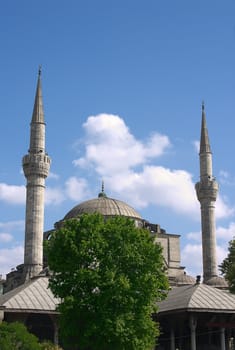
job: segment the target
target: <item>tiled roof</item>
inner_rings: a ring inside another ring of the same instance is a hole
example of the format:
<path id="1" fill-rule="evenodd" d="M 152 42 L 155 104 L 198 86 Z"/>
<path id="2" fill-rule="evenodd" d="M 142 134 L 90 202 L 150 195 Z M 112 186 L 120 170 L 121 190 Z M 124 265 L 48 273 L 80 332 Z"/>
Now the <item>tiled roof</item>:
<path id="1" fill-rule="evenodd" d="M 159 303 L 159 313 L 165 313 L 174 311 L 176 312 L 183 311 L 189 311 L 200 312 L 204 311 L 211 312 L 222 312 L 235 313 L 235 295 L 228 292 L 229 291 L 222 290 L 209 286 L 205 284 L 195 284 L 191 285 L 173 288 L 168 294 L 167 298 L 163 301 Z"/>
<path id="2" fill-rule="evenodd" d="M 16 288 L 5 294 L 0 297 L 0 306 L 5 307 L 5 310 L 10 312 L 14 311 L 17 312 L 21 311 L 22 312 L 56 312 L 56 308 L 59 303 L 59 299 L 55 298 L 51 291 L 48 287 L 49 279 L 47 276 L 40 276 Z"/>

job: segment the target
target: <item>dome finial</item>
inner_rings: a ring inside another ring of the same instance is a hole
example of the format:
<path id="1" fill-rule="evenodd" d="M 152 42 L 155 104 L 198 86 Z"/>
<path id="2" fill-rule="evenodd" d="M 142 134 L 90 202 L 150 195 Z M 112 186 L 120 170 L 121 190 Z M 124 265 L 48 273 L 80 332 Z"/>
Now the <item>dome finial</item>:
<path id="1" fill-rule="evenodd" d="M 39 64 L 38 74 L 39 78 L 41 76 L 42 68 L 41 64 L 40 66 Z"/>
<path id="2" fill-rule="evenodd" d="M 205 104 L 203 99 L 202 101 L 202 110 L 203 112 L 205 108 Z"/>
<path id="3" fill-rule="evenodd" d="M 102 184 L 101 191 L 98 195 L 99 199 L 101 197 L 107 197 L 104 191 L 104 182 L 102 179 Z"/>

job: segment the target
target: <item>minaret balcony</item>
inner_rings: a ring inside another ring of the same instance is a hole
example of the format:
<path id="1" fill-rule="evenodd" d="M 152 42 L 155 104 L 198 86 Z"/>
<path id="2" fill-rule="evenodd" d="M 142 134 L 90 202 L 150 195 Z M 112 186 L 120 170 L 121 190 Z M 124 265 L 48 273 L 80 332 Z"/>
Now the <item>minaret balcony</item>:
<path id="1" fill-rule="evenodd" d="M 24 156 L 22 160 L 22 162 L 24 173 L 26 177 L 32 175 L 36 174 L 38 175 L 46 178 L 48 175 L 51 161 L 49 156 L 45 154 L 39 153 L 41 154 L 29 154 Z"/>
<path id="2" fill-rule="evenodd" d="M 207 183 L 201 182 L 196 183 L 195 187 L 198 199 L 200 201 L 204 199 L 207 199 L 212 201 L 216 201 L 217 196 L 218 192 L 218 183 L 215 181 L 208 181 Z"/>

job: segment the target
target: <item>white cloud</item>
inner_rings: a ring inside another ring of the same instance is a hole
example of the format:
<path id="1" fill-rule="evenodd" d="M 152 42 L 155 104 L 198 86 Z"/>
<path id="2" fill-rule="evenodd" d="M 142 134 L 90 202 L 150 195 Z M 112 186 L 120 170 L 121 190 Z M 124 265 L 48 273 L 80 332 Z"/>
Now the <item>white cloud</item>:
<path id="1" fill-rule="evenodd" d="M 64 186 L 58 187 L 46 187 L 45 194 L 45 205 L 59 205 L 67 198 L 74 200 L 80 200 L 84 198 L 89 193 L 88 188 L 88 184 L 86 180 L 81 178 L 71 177 L 66 182 Z M 18 186 L 3 184 L 3 182 L 0 186 L 0 200 L 1 200 L 10 204 L 24 204 L 25 206 L 26 200 L 26 193 L 25 186 Z M 0 225 L 1 228 L 1 222 Z"/>
<path id="2" fill-rule="evenodd" d="M 223 241 L 227 243 L 235 237 L 235 222 L 230 222 L 228 226 L 228 227 L 217 226 L 216 229 L 216 239 L 221 242 Z M 186 235 L 186 236 L 188 240 L 193 240 L 198 242 L 201 241 L 201 232 L 191 232 Z"/>
<path id="3" fill-rule="evenodd" d="M 4 183 L 0 183 L 0 200 L 7 202 L 11 204 L 25 204 L 26 196 L 26 191 L 25 186 L 21 185 L 23 186 L 9 185 Z"/>
<path id="4" fill-rule="evenodd" d="M 225 247 L 218 245 L 217 246 L 217 250 L 216 248 L 217 256 L 217 262 L 219 266 L 225 258 L 226 258 L 228 253 L 228 249 Z M 220 274 L 220 271 L 217 272 Z"/>
<path id="5" fill-rule="evenodd" d="M 104 179 L 106 191 L 110 188 L 113 194 L 118 196 L 127 201 L 135 207 L 140 208 L 146 207 L 150 204 L 167 207 L 176 212 L 184 214 L 188 214 L 195 220 L 200 220 L 200 205 L 196 197 L 195 189 L 191 174 L 185 170 L 179 169 L 170 169 L 160 166 L 155 165 L 157 157 L 162 156 L 171 145 L 169 139 L 166 135 L 162 135 L 155 133 L 146 141 L 137 140 L 131 133 L 123 120 L 119 116 L 106 114 L 102 114 L 95 116 L 90 116 L 84 126 L 86 134 L 84 141 L 85 147 L 85 155 L 73 161 L 75 165 L 84 168 L 89 168 L 95 171 L 98 175 Z M 216 218 L 226 217 L 234 213 L 220 196 L 216 205 Z M 78 200 L 82 197 L 77 191 L 68 191 L 70 198 Z M 199 142 L 195 140 L 194 144 L 198 151 Z M 84 192 L 83 183 L 80 191 Z M 76 185 L 71 182 L 72 187 Z M 78 196 L 73 194 L 77 192 Z"/>
<path id="6" fill-rule="evenodd" d="M 113 196 L 117 195 L 124 200 L 125 200 L 136 208 L 142 208 L 150 205 L 154 205 L 166 207 L 177 213 L 190 215 L 193 220 L 200 220 L 200 205 L 197 200 L 192 175 L 187 171 L 180 169 L 170 169 L 154 164 L 157 158 L 164 155 L 171 145 L 168 137 L 154 132 L 147 140 L 143 141 L 137 140 L 131 133 L 123 120 L 119 116 L 106 114 L 101 114 L 96 116 L 90 116 L 84 125 L 86 134 L 83 140 L 85 147 L 85 151 L 84 156 L 74 160 L 74 165 L 91 169 L 95 172 L 97 177 L 104 179 L 106 192 L 110 189 Z M 88 181 L 84 178 L 70 177 L 63 187 L 46 187 L 45 198 L 46 205 L 59 205 L 67 198 L 77 201 L 87 198 L 90 194 Z M 20 203 L 25 204 L 25 186 L 12 186 L 2 183 L 0 186 L 0 199 L 12 203 Z M 234 213 L 234 209 L 227 204 L 225 198 L 219 196 L 216 205 L 216 217 L 221 218 L 228 217 Z M 58 178 L 58 174 L 53 174 L 49 175 L 53 178 Z M 198 140 L 193 143 L 198 147 Z"/>
<path id="7" fill-rule="evenodd" d="M 89 191 L 89 185 L 86 179 L 73 176 L 73 177 L 68 178 L 65 184 L 62 188 L 57 187 L 55 188 L 48 187 L 46 188 L 45 199 L 45 203 L 48 205 L 52 205 L 50 204 L 56 205 L 60 204 L 67 198 L 72 199 L 70 200 L 78 201 L 82 200 L 88 196 L 89 196 L 90 192 Z"/>
<path id="8" fill-rule="evenodd" d="M 26 188 L 24 185 L 20 186 L 14 185 L 9 185 L 4 183 L 0 183 L 0 200 L 10 204 L 21 204 L 25 205 L 26 201 Z M 63 192 L 60 188 L 56 188 L 46 187 L 45 196 L 45 204 L 60 204 L 65 198 Z M 52 175 L 53 178 L 58 178 L 56 174 Z"/>
<path id="9" fill-rule="evenodd" d="M 191 244 L 186 244 L 183 248 L 181 252 L 181 257 L 182 265 L 185 266 L 188 274 L 193 276 L 194 278 L 197 274 L 202 276 L 202 270 L 203 272 L 202 265 L 202 248 L 201 244 L 193 244 L 189 243 Z"/>
<path id="10" fill-rule="evenodd" d="M 121 197 L 127 199 L 138 207 L 145 207 L 151 204 L 153 204 L 170 208 L 176 212 L 181 213 L 191 213 L 195 214 L 196 213 L 199 218 L 199 207 L 196 199 L 194 187 L 190 174 L 182 170 L 172 170 L 159 166 L 144 166 L 144 167 L 142 172 L 130 172 L 121 177 L 119 173 L 109 178 L 105 179 L 105 184 L 114 191 L 120 194 Z"/>
<path id="11" fill-rule="evenodd" d="M 65 190 L 68 197 L 73 200 L 77 201 L 81 201 L 82 200 L 86 197 L 89 196 L 89 186 L 87 180 L 83 178 L 71 177 L 66 181 L 65 188 Z"/>
<path id="12" fill-rule="evenodd" d="M 108 175 L 113 174 L 118 171 L 119 172 L 127 171 L 129 169 L 145 163 L 151 158 L 158 157 L 163 154 L 166 149 L 171 145 L 167 136 L 155 133 L 144 143 L 138 140 L 132 135 L 122 119 L 118 116 L 105 114 L 101 114 L 97 116 L 90 116 L 84 126 L 86 133 L 86 147 L 85 156 L 74 161 L 74 164 L 81 167 L 88 167 L 92 165 L 99 174 L 104 175 L 104 174 Z"/>
<path id="13" fill-rule="evenodd" d="M 235 179 L 233 175 L 232 175 L 228 172 L 224 170 L 221 170 L 219 173 L 219 182 L 224 185 L 230 186 L 234 186 L 235 184 Z"/>
<path id="14" fill-rule="evenodd" d="M 221 178 L 227 179 L 231 176 L 230 175 L 227 171 L 222 170 L 219 172 L 219 176 L 221 176 Z"/>
<path id="15" fill-rule="evenodd" d="M 226 198 L 225 198 L 220 195 L 219 194 L 215 205 L 216 211 L 215 209 L 216 218 L 219 219 L 229 217 L 233 215 L 235 211 L 235 208 L 233 207 L 229 207 L 229 205 L 227 203 Z"/>
<path id="16" fill-rule="evenodd" d="M 7 233 L 0 233 L 0 242 L 4 243 L 8 243 L 13 240 L 13 236 L 11 234 Z"/>
<path id="17" fill-rule="evenodd" d="M 18 230 L 22 231 L 24 229 L 25 221 L 23 220 L 15 220 L 17 221 L 0 222 L 0 229 L 6 231 Z"/>
<path id="18" fill-rule="evenodd" d="M 181 254 L 182 265 L 186 267 L 187 271 L 194 275 L 198 274 L 202 274 L 202 253 L 201 236 L 201 232 L 191 232 L 186 235 L 187 239 L 191 243 L 187 243 L 182 249 Z M 226 257 L 228 253 L 228 243 L 235 235 L 235 222 L 231 222 L 227 227 L 220 227 L 222 226 L 217 227 L 216 232 L 217 245 L 216 248 L 217 263 L 219 266 Z M 219 267 L 218 269 L 218 274 L 220 274 Z M 192 243 L 193 240 L 197 243 Z"/>
<path id="19" fill-rule="evenodd" d="M 202 257 L 202 245 L 200 244 L 193 244 L 189 243 L 191 244 L 186 244 L 183 248 L 181 252 L 181 257 L 182 265 L 186 267 L 187 273 L 193 276 L 199 275 L 203 276 Z M 221 263 L 227 255 L 228 252 L 227 249 L 220 245 L 217 245 L 216 249 L 217 259 L 217 264 L 220 265 Z M 218 275 L 220 275 L 220 272 L 218 267 L 217 273 L 218 271 Z"/>
<path id="20" fill-rule="evenodd" d="M 192 240 L 197 242 L 201 242 L 201 232 L 191 232 L 187 234 L 187 239 L 191 241 Z"/>
<path id="21" fill-rule="evenodd" d="M 4 275 L 11 271 L 11 269 L 22 263 L 23 263 L 24 248 L 20 245 L 18 245 L 13 247 L 4 249 L 0 249 L 0 274 Z"/>
<path id="22" fill-rule="evenodd" d="M 60 204 L 65 200 L 65 196 L 62 189 L 60 188 L 56 188 L 46 187 L 45 196 L 45 204 L 48 205 L 52 205 L 50 204 L 56 205 Z"/>
<path id="23" fill-rule="evenodd" d="M 200 141 L 198 140 L 194 141 L 193 140 L 193 145 L 195 149 L 195 150 L 198 154 L 200 150 Z"/>
<path id="24" fill-rule="evenodd" d="M 53 179 L 58 180 L 59 179 L 59 175 L 50 171 L 48 177 L 48 179 Z"/>
<path id="25" fill-rule="evenodd" d="M 228 227 L 227 228 L 219 226 L 217 228 L 217 238 L 222 239 L 227 241 L 227 242 L 231 240 L 235 237 L 235 222 L 230 222 Z"/>

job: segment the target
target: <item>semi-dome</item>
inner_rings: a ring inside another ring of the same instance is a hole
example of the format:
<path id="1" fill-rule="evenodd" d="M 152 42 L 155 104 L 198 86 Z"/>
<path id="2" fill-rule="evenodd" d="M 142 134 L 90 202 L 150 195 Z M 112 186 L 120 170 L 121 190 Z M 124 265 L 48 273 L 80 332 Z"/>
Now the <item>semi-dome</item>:
<path id="1" fill-rule="evenodd" d="M 191 276 L 186 274 L 187 273 L 185 273 L 178 275 L 175 279 L 176 285 L 179 286 L 192 285 L 196 283 L 196 279 L 195 278 Z"/>
<path id="2" fill-rule="evenodd" d="M 216 288 L 224 289 L 228 289 L 228 284 L 227 282 L 223 277 L 219 276 L 216 276 L 212 277 L 208 280 L 204 282 L 206 284 L 210 286 L 212 286 Z"/>
<path id="3" fill-rule="evenodd" d="M 124 202 L 119 200 L 107 197 L 103 190 L 98 196 L 98 198 L 91 199 L 83 202 L 77 205 L 66 214 L 63 220 L 71 219 L 72 218 L 76 218 L 85 213 L 89 214 L 96 213 L 100 213 L 106 217 L 117 216 L 123 216 L 132 218 L 138 221 L 142 221 L 140 214 L 133 208 Z"/>

